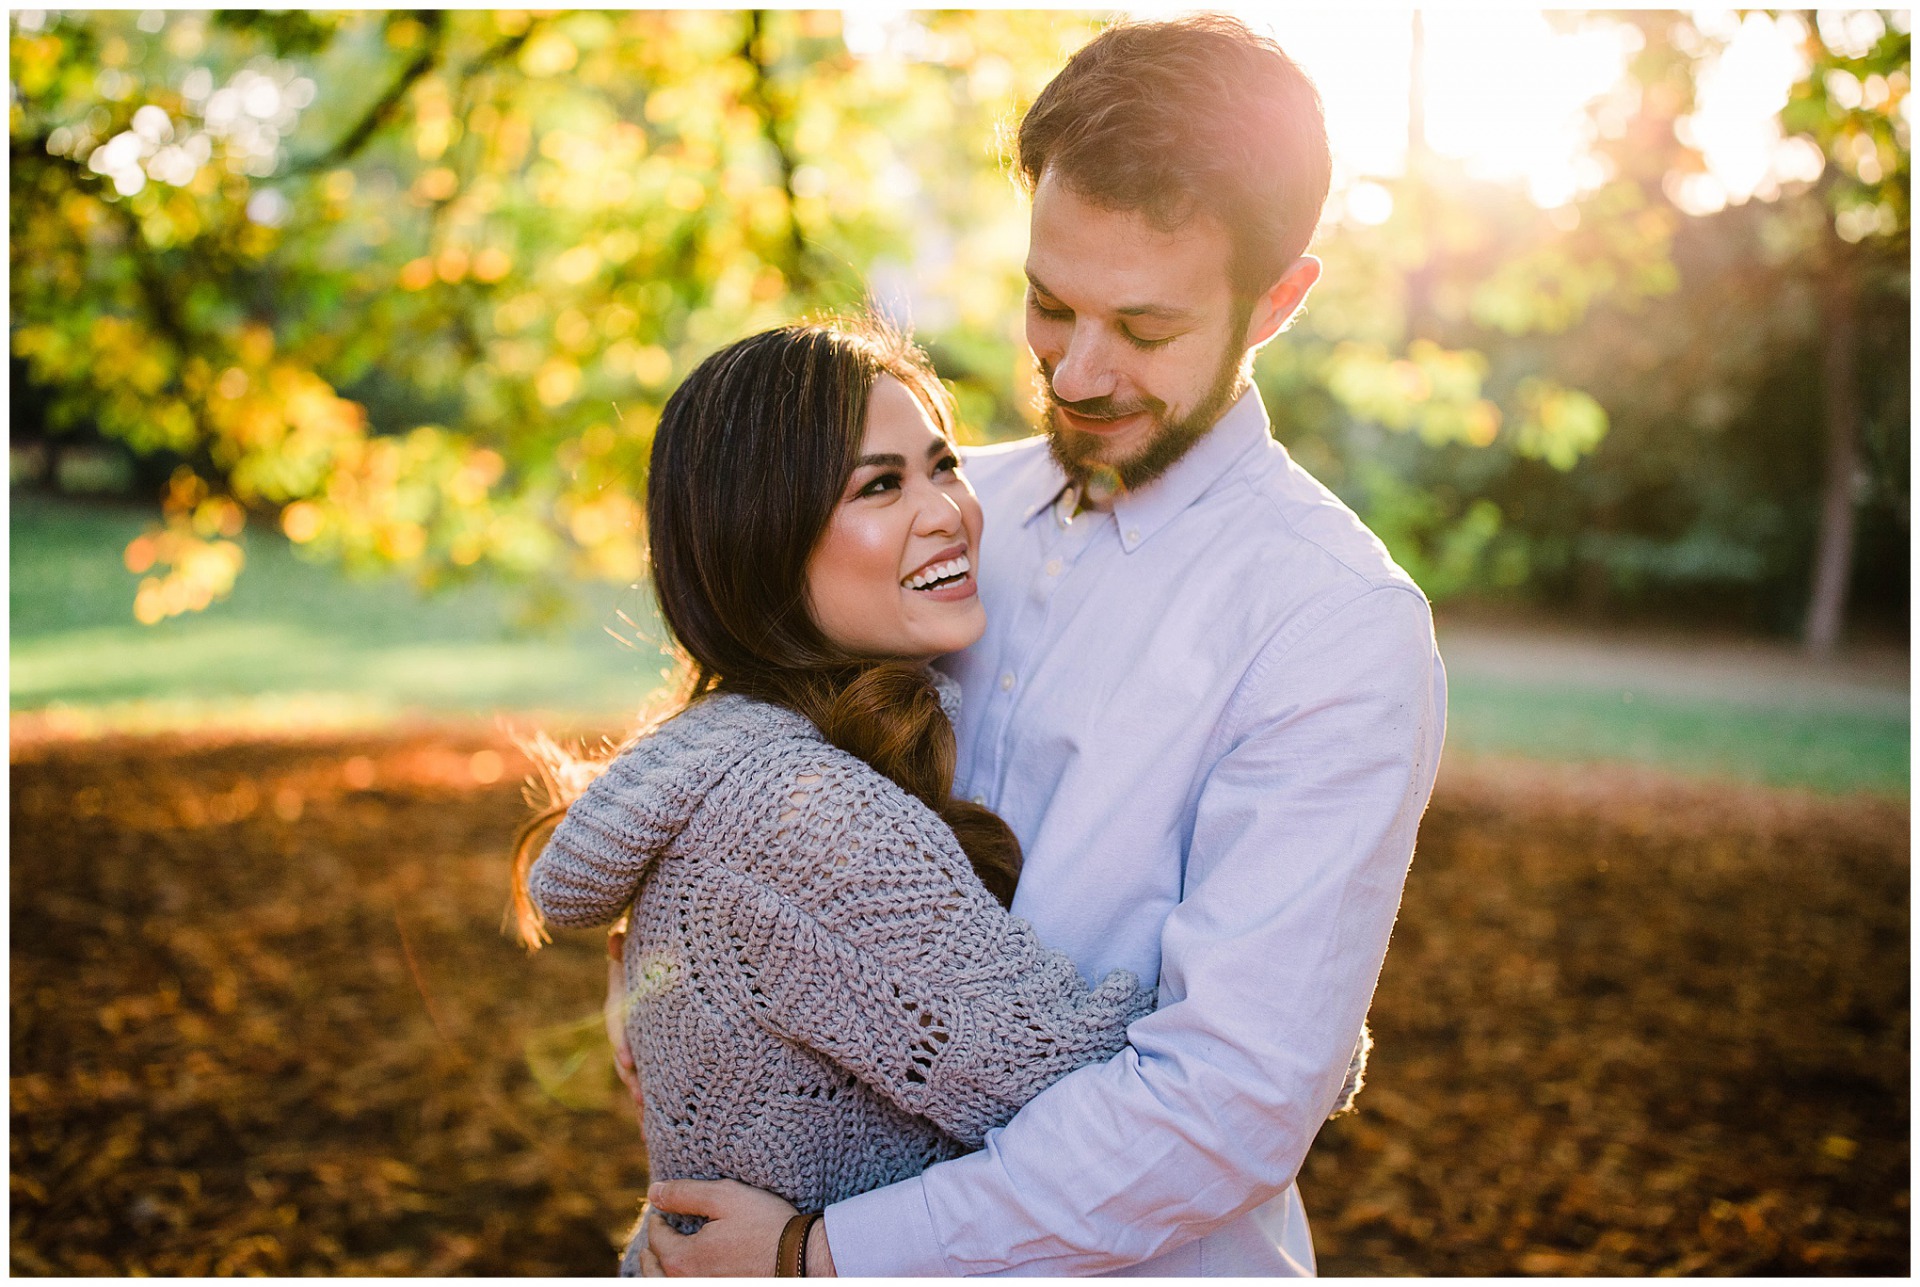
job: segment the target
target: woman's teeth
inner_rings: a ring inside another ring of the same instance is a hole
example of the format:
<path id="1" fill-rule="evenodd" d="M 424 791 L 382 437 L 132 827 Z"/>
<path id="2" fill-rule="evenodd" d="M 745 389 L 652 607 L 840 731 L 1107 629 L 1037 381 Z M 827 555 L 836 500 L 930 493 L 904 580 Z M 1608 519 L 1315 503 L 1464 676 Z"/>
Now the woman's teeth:
<path id="1" fill-rule="evenodd" d="M 955 579 L 971 571 L 971 563 L 967 556 L 962 555 L 954 559 L 931 565 L 920 570 L 901 583 L 907 588 L 917 590 L 929 588 L 938 583 Z"/>

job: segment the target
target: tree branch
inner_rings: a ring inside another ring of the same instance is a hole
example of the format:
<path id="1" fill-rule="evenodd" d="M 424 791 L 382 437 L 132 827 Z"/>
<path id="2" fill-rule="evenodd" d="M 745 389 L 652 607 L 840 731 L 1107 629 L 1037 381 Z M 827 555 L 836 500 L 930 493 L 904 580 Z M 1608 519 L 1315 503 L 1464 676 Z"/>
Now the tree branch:
<path id="1" fill-rule="evenodd" d="M 776 154 L 787 216 L 788 248 L 786 271 L 789 282 L 795 291 L 805 291 L 811 279 L 806 266 L 807 243 L 798 219 L 793 181 L 798 161 L 780 132 L 779 123 L 782 114 L 773 102 L 771 69 L 764 56 L 763 43 L 765 12 L 757 9 L 748 12 L 748 29 L 740 47 L 740 55 L 754 71 L 746 96 L 761 120 L 763 135 Z"/>
<path id="2" fill-rule="evenodd" d="M 357 154 L 383 126 L 389 123 L 414 85 L 437 66 L 443 54 L 445 15 L 443 11 L 419 11 L 415 16 L 428 31 L 427 44 L 402 71 L 391 86 L 338 142 L 320 155 L 289 165 L 289 174 L 305 173 L 336 166 Z"/>

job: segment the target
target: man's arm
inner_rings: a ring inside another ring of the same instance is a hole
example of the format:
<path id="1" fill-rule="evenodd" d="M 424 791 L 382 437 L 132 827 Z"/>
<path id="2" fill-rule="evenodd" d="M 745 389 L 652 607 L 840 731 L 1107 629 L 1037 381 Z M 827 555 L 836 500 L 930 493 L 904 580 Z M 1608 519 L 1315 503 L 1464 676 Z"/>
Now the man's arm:
<path id="1" fill-rule="evenodd" d="M 1444 686 L 1425 602 L 1411 590 L 1388 587 L 1367 592 L 1288 646 L 1270 648 L 1251 667 L 1224 721 L 1229 739 L 1198 797 L 1182 901 L 1168 918 L 1162 936 L 1162 1007 L 1130 1028 L 1131 1047 L 1104 1064 L 1078 1070 L 1037 1097 L 976 1153 L 829 1209 L 824 1227 L 842 1274 L 977 1274 L 1011 1270 L 1087 1275 L 1132 1264 L 1211 1232 L 1280 1192 L 1290 1183 L 1337 1095 L 1383 961 L 1418 823 L 1432 786 L 1444 726 Z"/>

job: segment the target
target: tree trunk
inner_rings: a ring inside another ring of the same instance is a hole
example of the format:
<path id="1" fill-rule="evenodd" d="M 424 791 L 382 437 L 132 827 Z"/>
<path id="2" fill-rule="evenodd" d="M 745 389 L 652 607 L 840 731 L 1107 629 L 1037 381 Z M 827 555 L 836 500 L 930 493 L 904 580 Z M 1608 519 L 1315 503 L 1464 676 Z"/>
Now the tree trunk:
<path id="1" fill-rule="evenodd" d="M 748 11 L 748 24 L 739 52 L 754 73 L 745 95 L 760 117 L 763 135 L 776 157 L 787 218 L 787 245 L 781 268 L 791 290 L 804 295 L 811 285 L 807 241 L 799 219 L 794 181 L 798 160 L 781 127 L 787 114 L 777 102 L 772 68 L 765 54 L 765 10 Z"/>
<path id="2" fill-rule="evenodd" d="M 1842 633 L 1854 553 L 1856 526 L 1855 496 L 1860 466 L 1860 400 L 1857 386 L 1858 312 L 1857 287 L 1843 258 L 1830 272 L 1821 294 L 1822 332 L 1822 405 L 1825 433 L 1824 469 L 1819 527 L 1815 551 L 1811 592 L 1803 634 L 1806 649 L 1819 656 L 1833 653 Z"/>
<path id="3" fill-rule="evenodd" d="M 1416 9 L 1411 16 L 1408 106 L 1408 127 L 1405 169 L 1407 179 L 1403 199 L 1414 202 L 1419 212 L 1431 209 L 1428 187 L 1432 174 L 1425 122 L 1425 39 L 1423 13 Z M 1405 278 L 1405 341 L 1433 337 L 1432 290 L 1438 247 L 1430 240 L 1425 257 L 1409 269 Z M 1421 233 L 1430 239 L 1435 235 L 1430 221 Z"/>

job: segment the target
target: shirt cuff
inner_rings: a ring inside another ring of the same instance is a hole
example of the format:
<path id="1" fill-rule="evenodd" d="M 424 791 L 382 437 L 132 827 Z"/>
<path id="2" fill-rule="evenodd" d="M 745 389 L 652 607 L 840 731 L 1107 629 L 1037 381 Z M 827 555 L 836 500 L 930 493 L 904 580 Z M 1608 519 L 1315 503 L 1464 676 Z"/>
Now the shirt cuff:
<path id="1" fill-rule="evenodd" d="M 837 1277 L 954 1277 L 934 1230 L 922 1178 L 915 1177 L 832 1204 L 825 1210 L 824 1223 Z"/>

